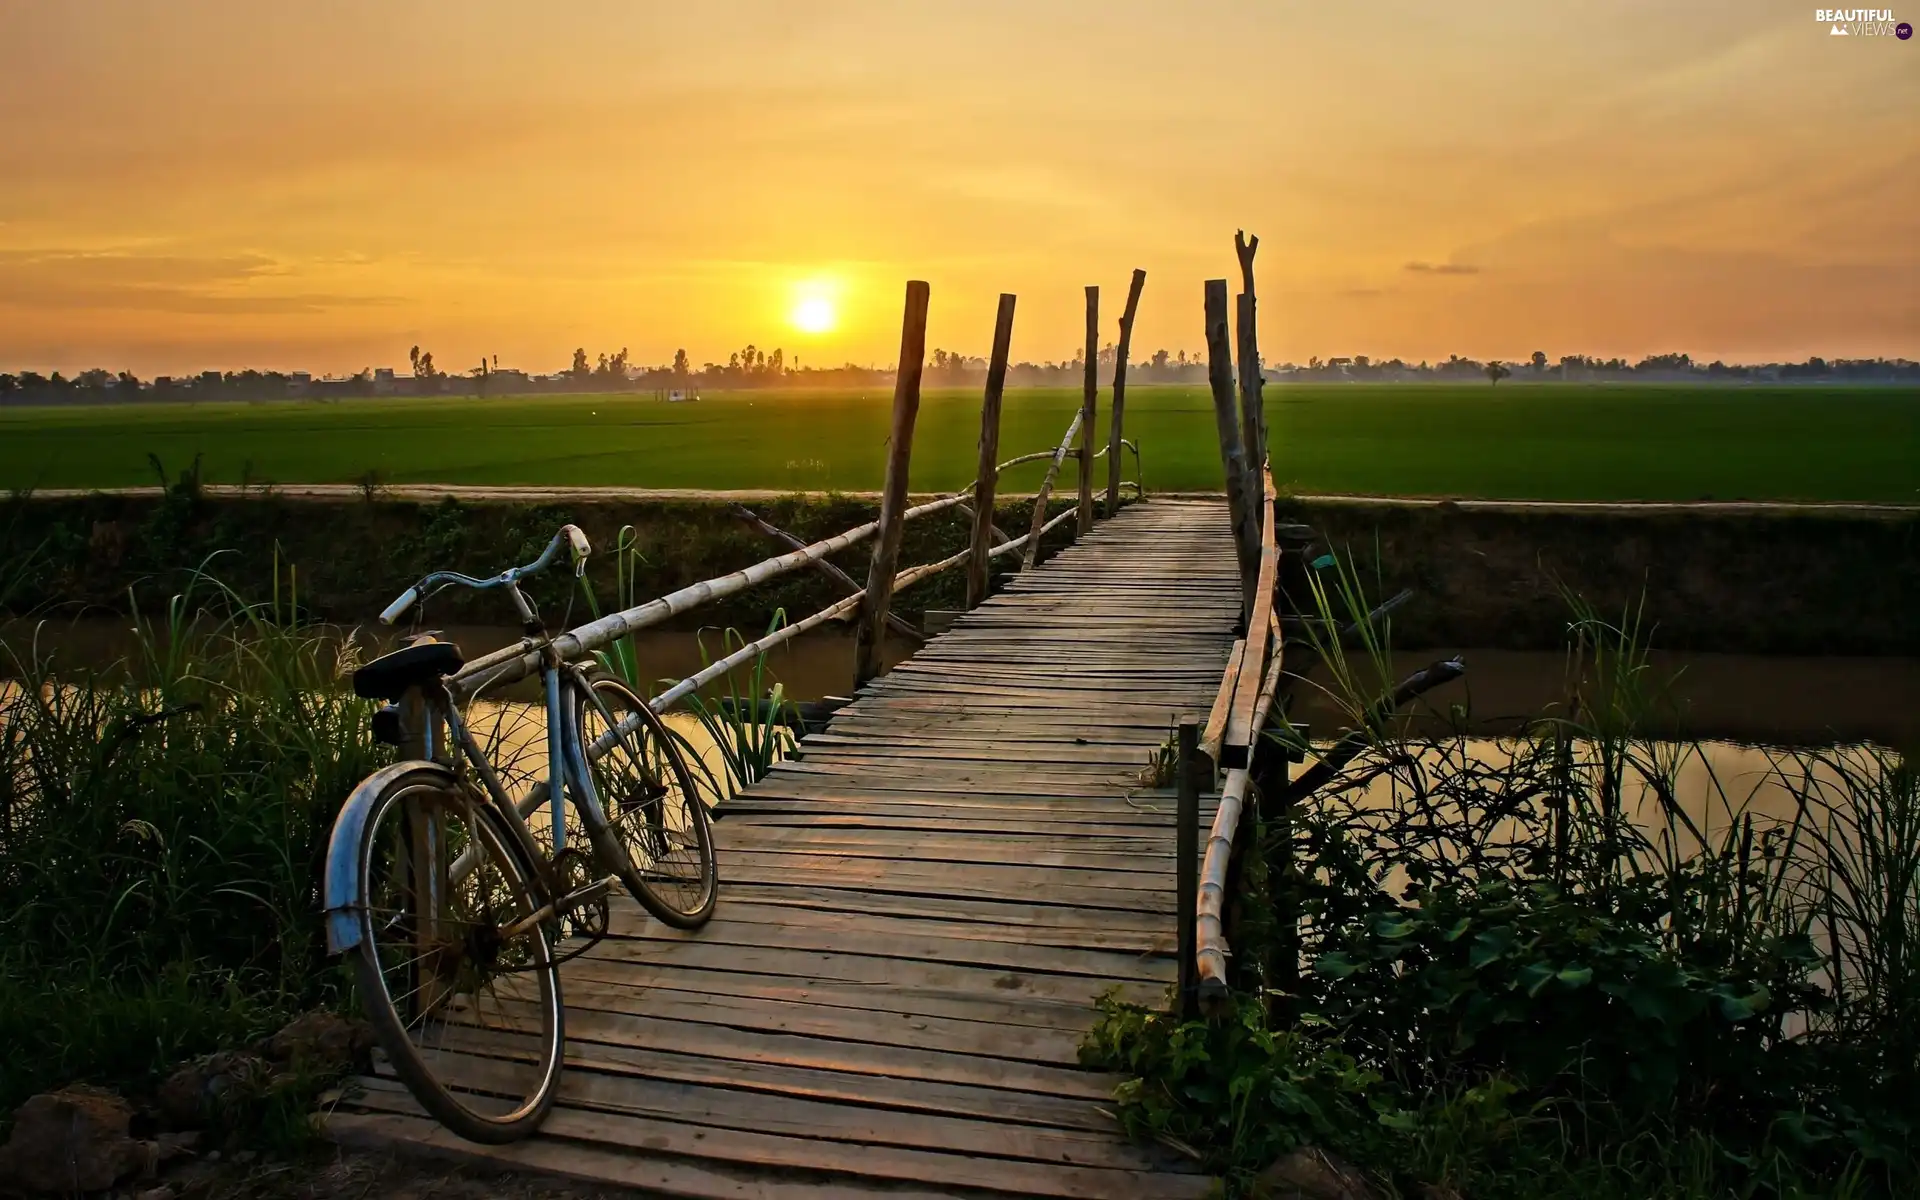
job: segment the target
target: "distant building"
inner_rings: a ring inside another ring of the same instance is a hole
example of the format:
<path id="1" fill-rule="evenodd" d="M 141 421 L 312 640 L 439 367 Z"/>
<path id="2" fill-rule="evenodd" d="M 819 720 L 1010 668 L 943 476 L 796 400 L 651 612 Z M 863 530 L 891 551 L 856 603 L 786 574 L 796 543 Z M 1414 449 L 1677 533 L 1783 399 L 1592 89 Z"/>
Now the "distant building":
<path id="1" fill-rule="evenodd" d="M 202 386 L 219 386 L 222 381 L 222 373 L 216 370 L 202 371 L 197 379 Z"/>
<path id="2" fill-rule="evenodd" d="M 292 396 L 305 396 L 311 392 L 312 384 L 311 372 L 297 371 L 288 374 L 286 386 L 287 393 Z"/>
<path id="3" fill-rule="evenodd" d="M 375 395 L 393 395 L 396 390 L 396 380 L 394 368 L 375 368 L 373 374 L 373 389 Z"/>

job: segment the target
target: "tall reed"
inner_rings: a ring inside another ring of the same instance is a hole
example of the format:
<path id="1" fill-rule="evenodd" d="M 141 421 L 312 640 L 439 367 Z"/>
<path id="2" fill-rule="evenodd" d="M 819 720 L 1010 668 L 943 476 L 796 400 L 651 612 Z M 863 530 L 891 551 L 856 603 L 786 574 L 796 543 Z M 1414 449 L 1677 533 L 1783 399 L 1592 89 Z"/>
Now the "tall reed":
<path id="1" fill-rule="evenodd" d="M 352 786 L 387 756 L 367 731 L 371 707 L 342 687 L 358 653 L 352 637 L 300 623 L 290 569 L 286 593 L 252 604 L 223 587 L 202 565 L 161 613 L 132 617 L 133 652 L 104 669 L 67 663 L 35 634 L 0 647 L 0 821 L 0 1045 L 0 1107 L 71 1077 L 135 1081 L 186 1053 L 257 1031 L 279 1015 L 329 998 L 339 979 L 325 960 L 318 888 L 327 838 L 338 806 Z"/>

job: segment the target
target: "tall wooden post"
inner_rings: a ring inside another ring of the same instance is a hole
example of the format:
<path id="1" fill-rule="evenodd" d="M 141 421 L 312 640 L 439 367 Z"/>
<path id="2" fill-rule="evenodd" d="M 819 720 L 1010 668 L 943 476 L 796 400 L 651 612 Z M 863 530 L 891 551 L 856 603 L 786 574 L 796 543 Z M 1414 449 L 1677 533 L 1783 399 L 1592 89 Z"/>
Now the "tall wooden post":
<path id="1" fill-rule="evenodd" d="M 967 572 L 967 608 L 977 607 L 988 595 L 993 513 L 997 483 L 999 427 L 1016 299 L 1015 294 L 1001 294 L 983 401 L 973 508 L 974 519 Z"/>
<path id="2" fill-rule="evenodd" d="M 1109 464 L 1105 506 L 1106 514 L 1109 518 L 1118 510 L 1121 476 L 1121 460 L 1125 387 L 1131 337 L 1137 307 L 1146 278 L 1145 270 L 1135 268 L 1133 272 L 1125 308 L 1120 321 L 1113 384 L 1110 425 L 1107 453 Z"/>
<path id="3" fill-rule="evenodd" d="M 1248 501 L 1247 464 L 1238 420 L 1233 366 L 1228 338 L 1227 283 L 1224 279 L 1205 282 L 1205 325 L 1209 364 L 1209 380 L 1215 408 L 1229 510 L 1243 586 L 1243 619 L 1251 610 L 1259 562 L 1259 530 Z"/>
<path id="4" fill-rule="evenodd" d="M 877 533 L 856 636 L 855 687 L 862 686 L 880 673 L 883 640 L 903 530 L 902 516 L 906 507 L 910 457 L 924 363 L 926 327 L 930 290 L 925 281 L 907 282 L 887 464 Z"/>
<path id="5" fill-rule="evenodd" d="M 1237 346 L 1244 446 L 1256 486 L 1260 484 L 1260 474 L 1267 462 L 1268 430 L 1264 415 L 1263 387 L 1257 338 L 1255 289 L 1253 263 L 1259 242 L 1258 237 L 1245 238 L 1236 230 L 1235 245 L 1242 275 L 1243 291 L 1237 298 Z"/>
<path id="6" fill-rule="evenodd" d="M 1099 287 L 1090 284 L 1086 289 L 1086 355 L 1081 416 L 1081 445 L 1079 455 L 1079 485 L 1076 527 L 1078 536 L 1084 536 L 1091 530 L 1093 519 L 1092 480 L 1096 410 L 1098 389 L 1097 380 Z"/>
<path id="7" fill-rule="evenodd" d="M 1176 774 L 1176 886 L 1177 1015 L 1183 1020 L 1193 1018 L 1197 1009 L 1198 987 L 1196 930 L 1199 862 L 1199 818 L 1197 765 L 1198 725 L 1192 716 L 1183 716 L 1177 725 Z"/>

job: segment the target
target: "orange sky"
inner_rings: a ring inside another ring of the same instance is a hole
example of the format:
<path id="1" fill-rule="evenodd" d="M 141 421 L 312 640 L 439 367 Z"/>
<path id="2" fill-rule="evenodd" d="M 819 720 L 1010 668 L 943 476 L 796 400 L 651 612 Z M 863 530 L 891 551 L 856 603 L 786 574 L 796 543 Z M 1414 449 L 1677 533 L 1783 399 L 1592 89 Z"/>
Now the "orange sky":
<path id="1" fill-rule="evenodd" d="M 1233 274 L 1232 230 L 1261 234 L 1262 344 L 1270 361 L 1359 353 L 1413 357 L 1689 351 L 1700 357 L 1920 355 L 1920 40 L 1831 36 L 1809 6 L 1774 0 L 1285 3 L 1043 0 L 519 3 L 331 0 L 324 4 L 0 0 L 0 369 L 131 368 L 143 374 L 246 365 L 336 371 L 399 364 L 415 342 L 456 370 L 487 354 L 529 369 L 558 369 L 576 344 L 657 363 L 684 346 L 698 364 L 750 341 L 820 365 L 893 359 L 903 280 L 932 281 L 932 344 L 984 354 L 998 291 L 1020 293 L 1017 358 L 1066 358 L 1080 340 L 1082 284 L 1105 285 L 1110 331 L 1132 266 L 1150 271 L 1135 351 L 1201 347 L 1201 279 Z M 802 283 L 831 290 L 841 317 L 833 332 L 806 335 L 788 320 Z"/>

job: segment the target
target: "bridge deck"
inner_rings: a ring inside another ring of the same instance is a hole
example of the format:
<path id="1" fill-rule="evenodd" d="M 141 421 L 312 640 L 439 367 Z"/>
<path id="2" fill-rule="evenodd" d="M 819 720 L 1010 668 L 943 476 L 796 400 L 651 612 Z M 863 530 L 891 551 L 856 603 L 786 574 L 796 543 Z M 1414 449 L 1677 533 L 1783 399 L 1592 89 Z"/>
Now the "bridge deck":
<path id="1" fill-rule="evenodd" d="M 1135 777 L 1180 712 L 1206 713 L 1230 649 L 1239 601 L 1227 520 L 1220 504 L 1157 501 L 1132 507 L 971 613 L 873 686 L 804 746 L 804 755 L 730 803 L 716 830 L 723 893 L 715 919 L 692 935 L 658 926 L 631 904 L 616 912 L 615 935 L 564 969 L 569 1057 L 557 1106 L 537 1138 L 501 1149 L 467 1145 L 423 1118 L 391 1084 L 370 1079 L 360 1112 L 333 1116 L 341 1140 L 408 1143 L 496 1163 L 692 1197 L 999 1194 L 1097 1198 L 1202 1196 L 1209 1182 L 1167 1154 L 1126 1144 L 1106 1112 L 1114 1079 L 1079 1066 L 1076 1051 L 1101 990 L 1158 1003 L 1175 976 L 1171 794 L 1142 794 Z"/>

